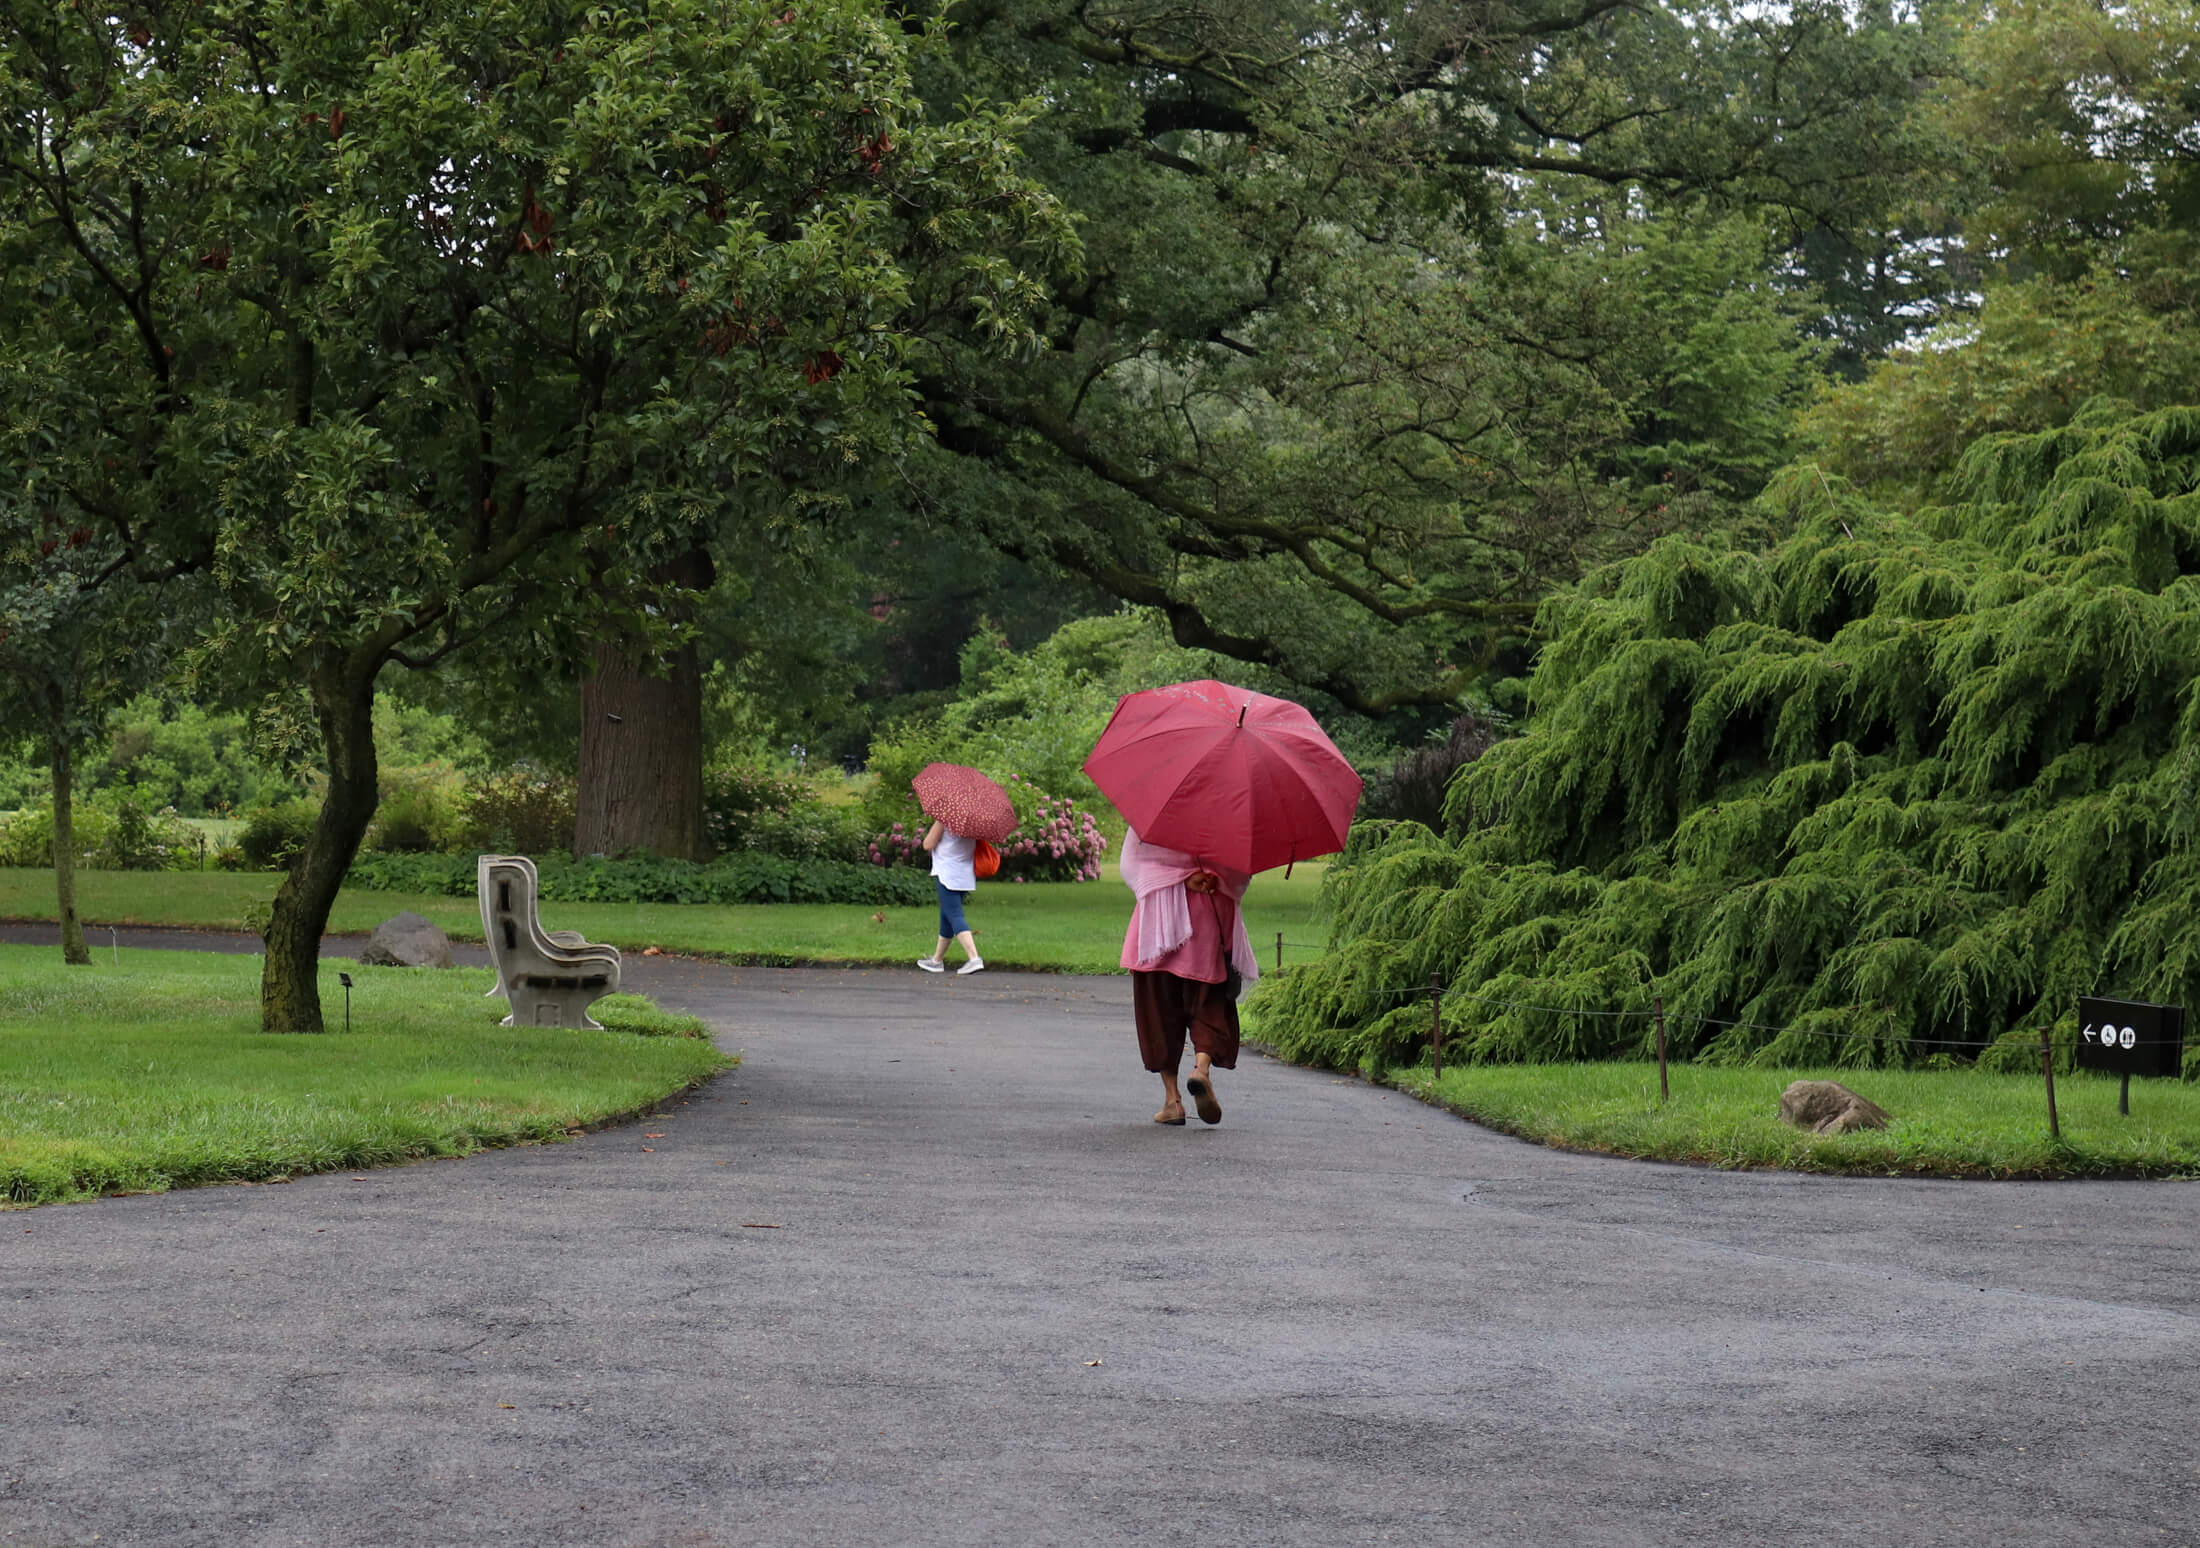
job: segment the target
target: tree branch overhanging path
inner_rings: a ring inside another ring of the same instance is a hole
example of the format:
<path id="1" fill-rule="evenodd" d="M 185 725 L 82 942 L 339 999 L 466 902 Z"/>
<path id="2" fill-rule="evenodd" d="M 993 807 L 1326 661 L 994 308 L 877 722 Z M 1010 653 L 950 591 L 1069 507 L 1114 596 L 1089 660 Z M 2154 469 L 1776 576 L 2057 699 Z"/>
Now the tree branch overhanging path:
<path id="1" fill-rule="evenodd" d="M 1178 639 L 1267 665 L 1364 713 L 1453 701 L 1503 640 L 1522 638 L 1546 589 L 1656 536 L 1663 492 L 1628 472 L 1647 445 L 1683 434 L 1627 406 L 1666 392 L 1640 316 L 1550 306 L 1552 247 L 1533 238 L 1551 200 L 1616 199 L 1637 220 L 1653 200 L 1679 221 L 1716 207 L 1835 227 L 1875 207 L 1895 171 L 1929 155 L 1908 123 L 1915 83 L 1939 66 L 1932 30 L 1802 4 L 1769 19 L 1730 6 L 1627 3 L 1262 8 L 1081 0 L 976 0 L 951 7 L 953 62 L 928 83 L 936 101 L 971 89 L 1049 103 L 1032 136 L 1034 163 L 1083 219 L 1084 267 L 1056 286 L 1043 356 L 1009 370 L 951 358 L 924 383 L 943 448 L 990 497 L 937 497 L 942 519 L 980 523 L 1009 551 L 1044 559 L 1167 614 Z M 1615 252 L 1637 239 L 1606 213 L 1580 220 Z M 1375 663 L 1354 644 L 1373 623 L 1399 648 Z"/>

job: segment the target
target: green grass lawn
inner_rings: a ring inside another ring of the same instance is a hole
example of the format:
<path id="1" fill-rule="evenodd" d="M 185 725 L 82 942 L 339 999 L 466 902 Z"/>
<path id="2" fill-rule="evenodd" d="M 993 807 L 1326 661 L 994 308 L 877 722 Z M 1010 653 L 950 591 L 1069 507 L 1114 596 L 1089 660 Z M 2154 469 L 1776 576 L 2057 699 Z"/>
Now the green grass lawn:
<path id="1" fill-rule="evenodd" d="M 1765 1168 L 1858 1174 L 1995 1177 L 2200 1176 L 2200 1086 L 2174 1081 L 2133 1081 L 2130 1118 L 2118 1116 L 2118 1081 L 2091 1073 L 2056 1076 L 2061 1141 L 2050 1141 L 2043 1084 L 2038 1077 L 1990 1075 L 1971 1071 L 1755 1070 L 1676 1065 L 1669 1068 L 1671 1101 L 1661 1107 L 1654 1063 L 1450 1067 L 1433 1087 L 1427 1067 L 1390 1074 L 1397 1087 L 1500 1131 L 1563 1148 L 1730 1168 Z M 1822 1139 L 1777 1121 L 1779 1092 L 1797 1079 L 1834 1079 L 1878 1103 L 1894 1120 L 1889 1128 Z"/>
<path id="2" fill-rule="evenodd" d="M 209 865 L 212 859 L 212 852 L 222 846 L 233 843 L 246 825 L 242 818 L 187 817 L 180 819 L 184 824 L 205 834 L 207 838 Z"/>
<path id="3" fill-rule="evenodd" d="M 653 945 L 672 952 L 762 963 L 905 964 L 930 951 L 937 922 L 934 909 L 795 904 L 739 906 L 551 903 L 542 911 L 546 928 L 580 930 L 590 939 L 635 951 Z M 987 964 L 1002 968 L 1102 973 L 1116 971 L 1132 899 L 1111 868 L 1098 883 L 982 884 L 967 911 Z M 242 931 L 247 907 L 271 899 L 281 878 L 271 873 L 128 872 L 78 872 L 79 911 L 96 946 L 101 925 L 155 925 Z M 1265 970 L 1275 964 L 1277 934 L 1284 936 L 1286 965 L 1318 956 L 1327 936 L 1319 904 L 1323 864 L 1311 864 L 1257 878 L 1245 901 L 1247 927 Z M 403 909 L 433 920 L 455 939 L 481 940 L 476 900 L 345 889 L 329 921 L 334 933 L 363 933 Z M 52 876 L 43 870 L 0 869 L 0 919 L 51 920 L 56 917 Z"/>
<path id="4" fill-rule="evenodd" d="M 64 968 L 53 949 L 0 945 L 0 1203 L 27 1204 L 219 1182 L 265 1181 L 563 1137 L 569 1130 L 639 1113 L 729 1066 L 692 1018 L 672 1017 L 629 995 L 598 1003 L 607 1032 L 499 1027 L 505 1003 L 485 998 L 487 970 L 416 971 L 343 965 L 354 975 L 353 1030 L 310 1036 L 258 1032 L 258 959 L 254 956 L 130 950 L 116 967 L 101 953 L 91 967 Z M 342 1028 L 342 995 L 330 964 L 324 994 L 334 1028 Z"/>

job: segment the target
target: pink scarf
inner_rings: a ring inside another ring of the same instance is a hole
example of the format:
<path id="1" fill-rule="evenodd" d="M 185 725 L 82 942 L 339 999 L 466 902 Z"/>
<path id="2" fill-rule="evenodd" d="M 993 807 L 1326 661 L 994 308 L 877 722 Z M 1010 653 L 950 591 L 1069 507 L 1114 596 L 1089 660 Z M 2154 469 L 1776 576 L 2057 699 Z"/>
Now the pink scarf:
<path id="1" fill-rule="evenodd" d="M 1136 941 L 1135 958 L 1139 964 L 1154 963 L 1185 943 L 1193 934 L 1185 881 L 1204 871 L 1220 878 L 1220 892 L 1235 903 L 1243 898 L 1250 876 L 1200 861 L 1183 852 L 1150 844 L 1128 829 L 1118 855 L 1120 875 L 1137 900 L 1132 923 Z M 1258 962 L 1247 935 L 1241 907 L 1233 910 L 1234 925 L 1229 958 L 1241 981 L 1241 992 L 1259 980 Z"/>

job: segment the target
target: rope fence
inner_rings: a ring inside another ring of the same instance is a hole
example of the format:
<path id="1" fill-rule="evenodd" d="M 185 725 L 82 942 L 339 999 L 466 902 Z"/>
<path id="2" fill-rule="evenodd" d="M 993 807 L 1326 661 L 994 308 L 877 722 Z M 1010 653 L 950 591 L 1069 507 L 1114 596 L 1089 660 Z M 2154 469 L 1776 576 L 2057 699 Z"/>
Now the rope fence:
<path id="1" fill-rule="evenodd" d="M 1651 1007 L 1614 1009 L 1541 1005 L 1444 986 L 1440 975 L 1434 975 L 1426 987 L 1412 986 L 1361 992 L 1375 998 L 1402 1001 L 1427 995 L 1432 1009 L 1429 1042 L 1433 1078 L 1442 1077 L 1444 1034 L 1442 1007 L 1446 997 L 1505 1010 L 1565 1017 L 1654 1020 L 1656 1027 L 1656 1054 L 1661 1104 L 1670 1099 L 1667 1063 L 1667 1013 L 1660 995 L 1653 994 Z M 1787 1026 L 1686 1012 L 1672 1012 L 1669 1019 L 1694 1026 L 1763 1031 L 1777 1038 L 1793 1035 L 1848 1042 L 1883 1043 L 1898 1039 L 1840 1029 Z M 2048 1028 L 2039 1030 L 2039 1048 L 2051 1138 L 2061 1138 L 2054 1085 L 2053 1050 Z M 1275 943 L 1277 973 L 1283 972 L 1285 948 L 1320 955 L 1326 948 L 1290 942 L 1278 931 Z M 2182 1038 L 2132 1038 L 2119 1044 L 2126 1051 L 2182 1045 Z M 2122 1115 L 2129 1116 L 2129 1073 L 2124 1075 L 2118 1104 Z"/>

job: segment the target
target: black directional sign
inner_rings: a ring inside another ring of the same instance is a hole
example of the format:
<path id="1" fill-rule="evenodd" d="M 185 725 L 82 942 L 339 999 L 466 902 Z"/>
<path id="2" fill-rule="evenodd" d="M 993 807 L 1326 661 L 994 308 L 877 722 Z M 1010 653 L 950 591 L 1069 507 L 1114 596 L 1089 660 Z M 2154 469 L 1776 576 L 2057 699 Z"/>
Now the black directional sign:
<path id="1" fill-rule="evenodd" d="M 2185 1012 L 2183 1007 L 2089 997 L 2079 998 L 2079 1036 L 2075 1061 L 2079 1067 L 2126 1075 L 2175 1077 L 2181 1073 Z"/>

